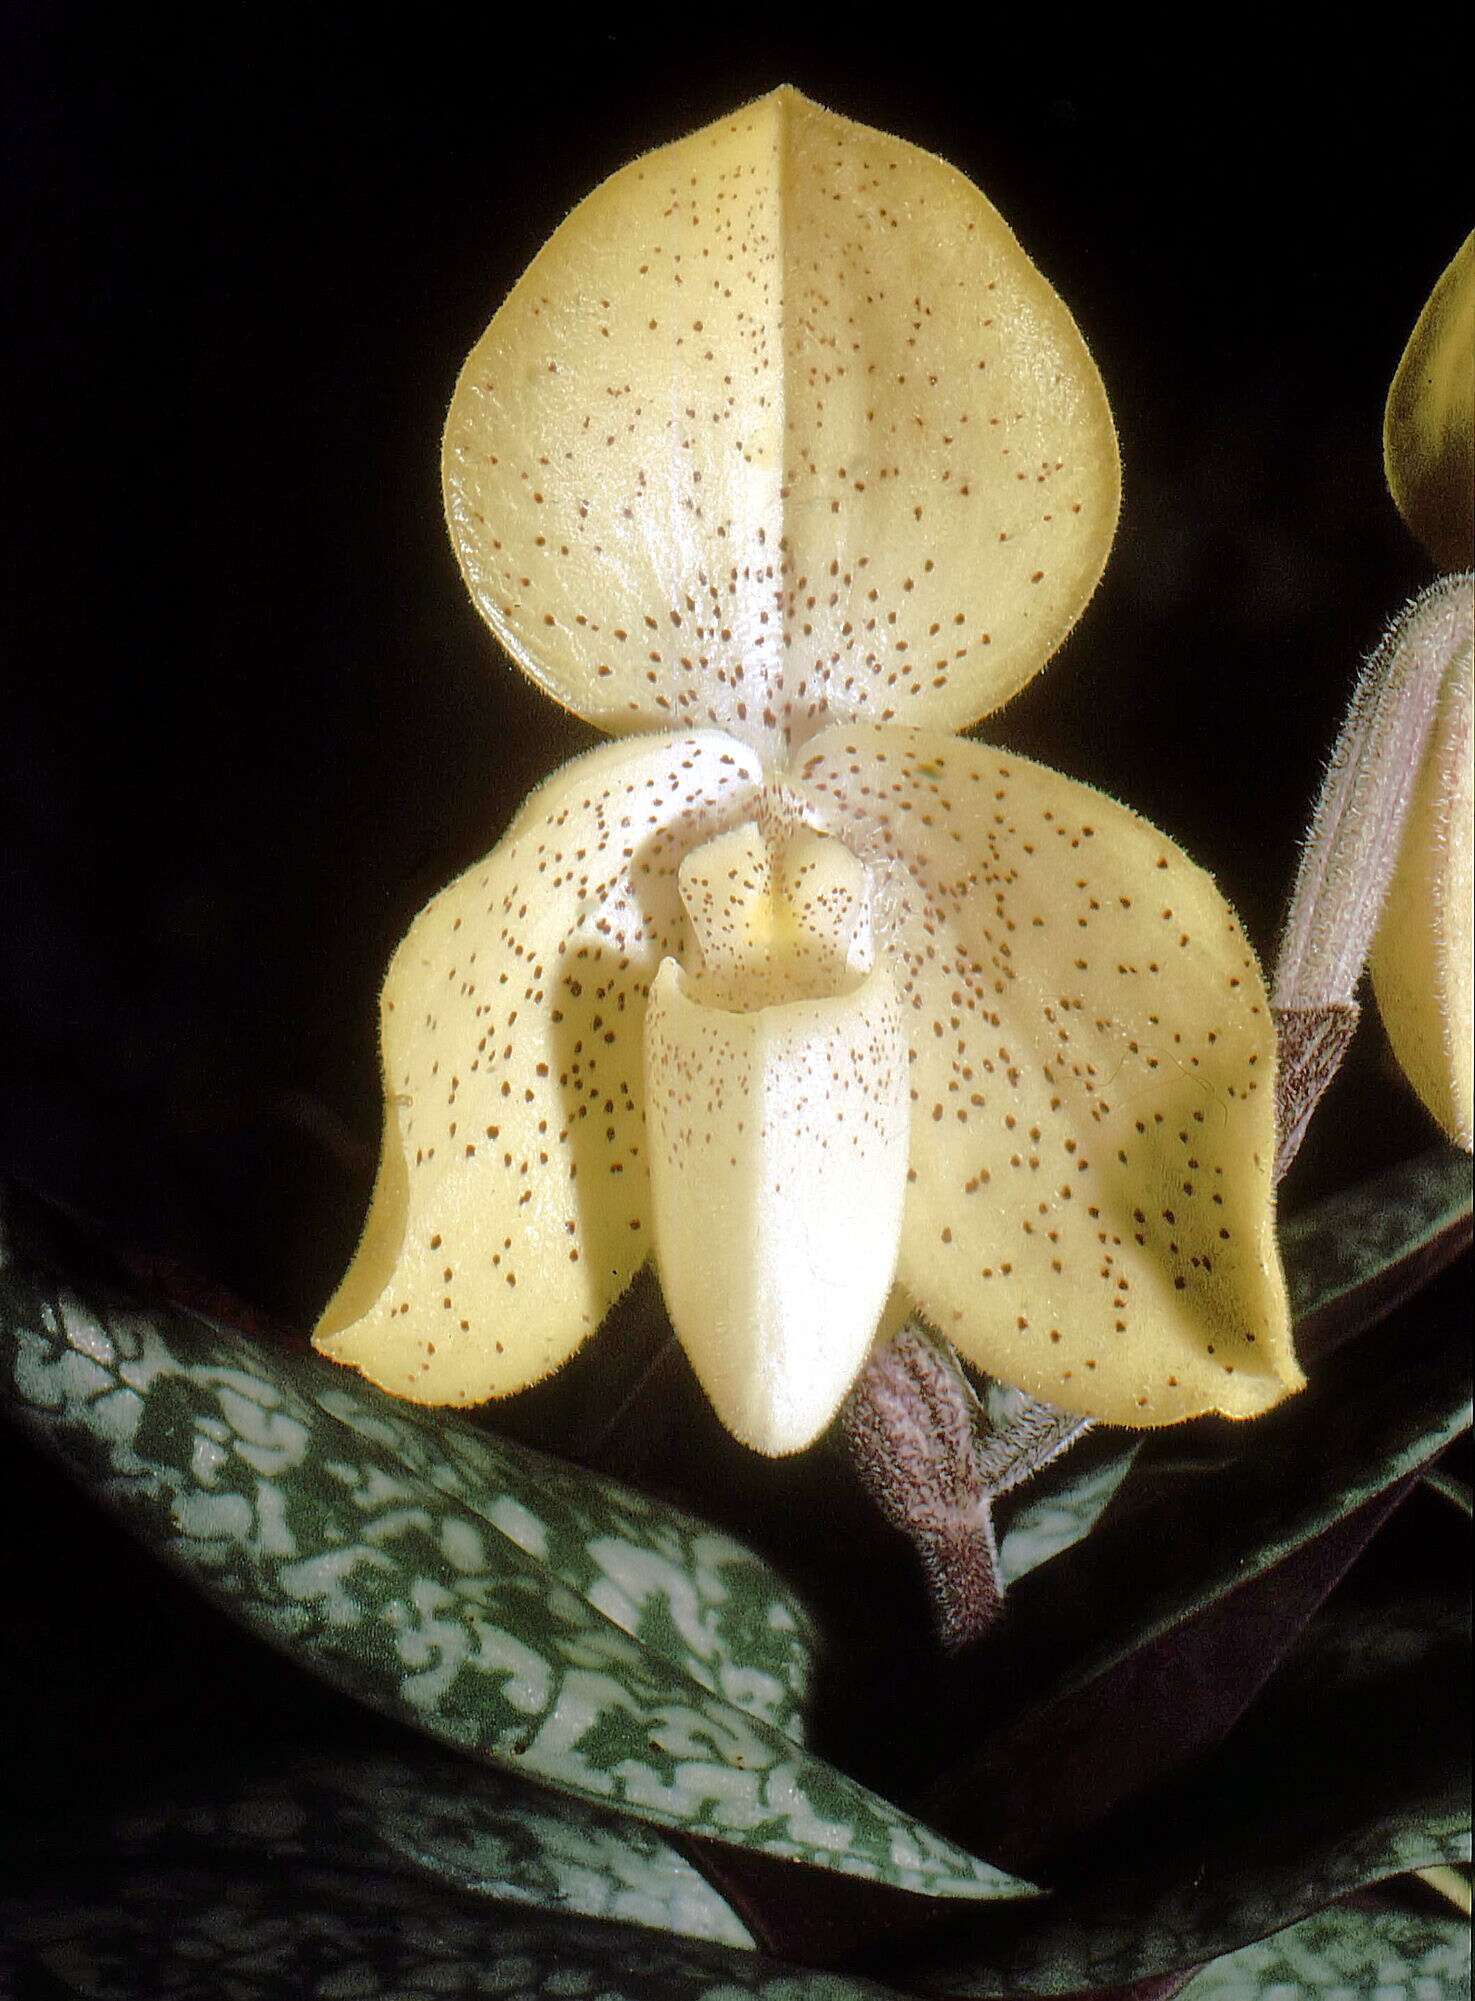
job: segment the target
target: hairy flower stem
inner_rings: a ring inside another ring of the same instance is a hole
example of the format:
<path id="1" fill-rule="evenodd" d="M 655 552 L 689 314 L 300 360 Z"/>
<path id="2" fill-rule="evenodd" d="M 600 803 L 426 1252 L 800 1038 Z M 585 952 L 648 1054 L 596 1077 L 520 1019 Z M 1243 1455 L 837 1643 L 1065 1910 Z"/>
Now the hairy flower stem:
<path id="1" fill-rule="evenodd" d="M 1445 675 L 1455 657 L 1471 646 L 1471 593 L 1469 577 L 1444 577 L 1416 598 L 1393 623 L 1360 678 L 1329 766 L 1304 847 L 1282 937 L 1271 995 L 1279 1040 L 1277 1084 L 1278 1176 L 1290 1166 L 1318 1102 L 1346 1054 L 1358 1017 L 1356 994 L 1384 905 Z"/>
<path id="2" fill-rule="evenodd" d="M 952 1651 L 968 1643 L 992 1623 L 1003 1601 L 989 1490 L 984 1478 L 975 1441 L 985 1415 L 951 1348 L 909 1321 L 894 1337 L 879 1344 L 843 1406 L 844 1431 L 852 1462 L 865 1488 L 889 1522 L 908 1536 L 919 1555 L 944 1649 Z"/>
<path id="3" fill-rule="evenodd" d="M 852 1462 L 864 1487 L 889 1521 L 909 1537 L 919 1556 L 944 1650 L 955 1652 L 981 1636 L 999 1615 L 1005 1594 L 991 1509 L 995 1500 L 1038 1472 L 1091 1428 L 1091 1421 L 1030 1400 L 1010 1426 L 990 1432 L 987 1415 L 949 1345 L 912 1322 L 877 1347 L 843 1408 L 844 1431 Z"/>

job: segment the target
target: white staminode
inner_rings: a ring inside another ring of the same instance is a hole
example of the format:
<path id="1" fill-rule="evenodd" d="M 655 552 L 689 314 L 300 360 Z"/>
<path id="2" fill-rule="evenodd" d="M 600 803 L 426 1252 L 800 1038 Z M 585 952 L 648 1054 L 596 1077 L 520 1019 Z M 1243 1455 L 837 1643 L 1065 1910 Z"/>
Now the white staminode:
<path id="1" fill-rule="evenodd" d="M 831 1418 L 859 1368 L 885 1307 L 897 1259 L 906 1184 L 910 1106 L 907 1051 L 896 988 L 886 967 L 870 966 L 866 871 L 838 842 L 802 830 L 773 851 L 755 826 L 721 836 L 689 856 L 681 871 L 681 890 L 695 937 L 696 971 L 666 958 L 652 988 L 646 1024 L 646 1110 L 656 1254 L 671 1321 L 718 1415 L 737 1437 L 768 1454 L 800 1449 Z"/>

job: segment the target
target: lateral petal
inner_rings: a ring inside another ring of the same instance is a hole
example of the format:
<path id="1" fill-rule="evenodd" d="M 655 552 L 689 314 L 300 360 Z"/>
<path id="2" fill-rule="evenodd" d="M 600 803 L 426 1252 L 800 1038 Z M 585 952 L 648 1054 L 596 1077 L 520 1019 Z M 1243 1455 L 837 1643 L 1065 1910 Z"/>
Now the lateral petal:
<path id="1" fill-rule="evenodd" d="M 314 1334 L 316 1347 L 394 1393 L 422 1403 L 470 1404 L 524 1387 L 551 1372 L 592 1332 L 648 1254 L 649 1202 L 642 1101 L 642 1038 L 648 986 L 663 957 L 682 948 L 687 930 L 677 884 L 682 855 L 751 809 L 759 777 L 753 759 L 734 741 L 710 731 L 612 744 L 567 764 L 532 795 L 498 848 L 440 893 L 418 917 L 392 960 L 380 1004 L 387 1107 L 379 1173 L 361 1247 Z"/>
<path id="2" fill-rule="evenodd" d="M 831 114 L 786 87 L 616 173 L 583 202 L 542 248 L 467 359 L 448 416 L 442 466 L 450 533 L 478 610 L 523 668 L 559 700 L 609 731 L 713 722 L 774 756 L 834 715 L 959 726 L 997 707 L 1044 664 L 1091 596 L 1115 531 L 1119 475 L 1113 424 L 1098 373 L 1069 314 L 986 198 L 954 168 L 905 142 Z"/>
<path id="3" fill-rule="evenodd" d="M 1249 1417 L 1300 1385 L 1273 1231 L 1274 1037 L 1260 973 L 1239 926 L 1211 880 L 1150 825 L 1101 794 L 1020 757 L 926 731 L 828 730 L 797 763 L 797 784 L 823 824 L 871 866 L 879 949 L 894 953 L 912 1053 L 912 1174 L 898 1275 L 929 1320 L 981 1368 L 1039 1398 L 1113 1422 L 1156 1426 L 1210 1410 Z"/>
<path id="4" fill-rule="evenodd" d="M 740 1011 L 702 1003 L 701 985 L 668 960 L 654 982 L 646 1025 L 647 1120 L 657 1262 L 666 1303 L 680 1340 L 721 1420 L 739 1440 L 770 1456 L 801 1450 L 830 1422 L 864 1361 L 890 1295 L 903 1215 L 909 1127 L 906 1050 L 895 988 L 884 966 L 861 975 L 845 993 Z"/>

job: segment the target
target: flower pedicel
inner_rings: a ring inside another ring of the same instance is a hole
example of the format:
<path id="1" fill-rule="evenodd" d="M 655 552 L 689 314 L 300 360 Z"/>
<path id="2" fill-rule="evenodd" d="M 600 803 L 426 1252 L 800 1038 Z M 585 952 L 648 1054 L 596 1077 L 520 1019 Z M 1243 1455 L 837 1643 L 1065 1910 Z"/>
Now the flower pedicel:
<path id="1" fill-rule="evenodd" d="M 503 646 L 549 694 L 620 739 L 566 765 L 533 794 L 498 847 L 423 910 L 394 957 L 381 1000 L 387 1113 L 378 1178 L 361 1246 L 315 1335 L 320 1350 L 417 1402 L 471 1404 L 528 1386 L 567 1360 L 652 1255 L 678 1336 L 719 1415 L 736 1437 L 768 1454 L 803 1448 L 829 1423 L 880 1331 L 916 1310 L 979 1368 L 1064 1408 L 1131 1425 L 1261 1412 L 1299 1385 L 1273 1231 L 1273 1029 L 1255 958 L 1213 883 L 1152 826 L 1087 786 L 954 733 L 999 706 L 1047 661 L 1092 594 L 1116 527 L 1119 459 L 1104 388 L 1072 320 L 982 194 L 946 163 L 783 90 L 613 175 L 553 234 L 471 353 L 453 399 L 443 448 L 448 523 L 474 601 Z"/>

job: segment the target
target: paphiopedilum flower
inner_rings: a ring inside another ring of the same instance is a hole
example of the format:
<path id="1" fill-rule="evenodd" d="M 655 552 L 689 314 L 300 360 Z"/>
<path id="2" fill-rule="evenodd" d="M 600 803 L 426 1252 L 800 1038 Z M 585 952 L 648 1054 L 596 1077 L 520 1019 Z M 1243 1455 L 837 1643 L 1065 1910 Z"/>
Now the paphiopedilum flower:
<path id="1" fill-rule="evenodd" d="M 830 1421 L 877 1333 L 916 1309 L 979 1367 L 1053 1403 L 1132 1425 L 1264 1410 L 1298 1382 L 1272 1225 L 1273 1031 L 1255 958 L 1215 885 L 1166 838 L 1121 805 L 1031 761 L 952 734 L 998 706 L 1044 664 L 1091 596 L 1116 526 L 1119 458 L 1103 385 L 1072 320 L 980 192 L 943 162 L 782 91 L 615 174 L 556 231 L 471 352 L 449 412 L 443 463 L 450 532 L 477 606 L 506 649 L 552 696 L 623 739 L 568 764 L 531 797 L 496 850 L 432 901 L 394 956 L 382 1001 L 387 1117 L 379 1174 L 361 1249 L 319 1326 L 318 1346 L 398 1395 L 470 1404 L 532 1384 L 572 1355 L 651 1255 L 679 1338 L 726 1426 L 761 1452 L 799 1449 Z"/>

